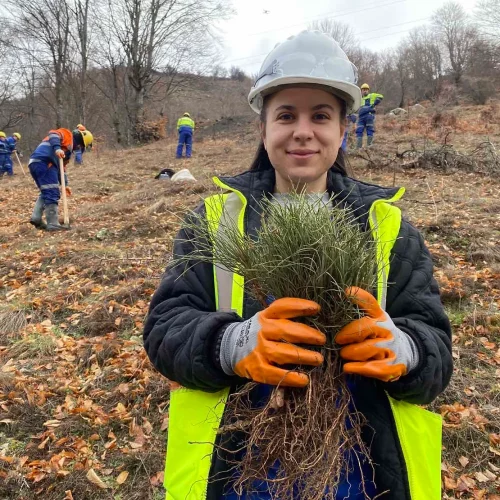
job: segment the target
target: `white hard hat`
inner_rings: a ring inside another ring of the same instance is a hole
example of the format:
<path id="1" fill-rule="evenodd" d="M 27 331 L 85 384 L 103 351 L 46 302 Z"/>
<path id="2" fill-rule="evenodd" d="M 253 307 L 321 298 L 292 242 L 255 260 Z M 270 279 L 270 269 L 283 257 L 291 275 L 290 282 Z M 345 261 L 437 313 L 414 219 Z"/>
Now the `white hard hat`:
<path id="1" fill-rule="evenodd" d="M 356 84 L 358 75 L 357 69 L 350 61 L 337 42 L 329 35 L 316 31 L 305 31 L 289 38 L 284 42 L 277 45 L 268 55 L 262 65 L 257 78 L 249 94 L 248 99 L 250 106 L 255 112 L 260 113 L 263 105 L 263 97 L 272 93 L 272 89 L 285 85 L 296 84 L 315 84 L 330 88 L 334 94 L 347 102 L 348 113 L 357 111 L 361 104 L 361 93 L 359 88 Z"/>

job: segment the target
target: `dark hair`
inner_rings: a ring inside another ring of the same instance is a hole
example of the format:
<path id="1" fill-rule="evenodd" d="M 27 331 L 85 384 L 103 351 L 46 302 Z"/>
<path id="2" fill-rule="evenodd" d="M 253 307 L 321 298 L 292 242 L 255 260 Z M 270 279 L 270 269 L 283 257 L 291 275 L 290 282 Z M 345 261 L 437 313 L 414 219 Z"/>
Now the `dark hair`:
<path id="1" fill-rule="evenodd" d="M 251 165 L 250 170 L 269 170 L 274 168 L 270 160 L 262 140 L 261 140 Z M 344 152 L 340 147 L 338 153 L 335 163 L 330 168 L 339 172 L 343 175 L 347 175 Z M 347 117 L 347 105 L 344 100 L 336 96 L 341 104 L 340 115 L 340 120 L 345 122 Z M 260 115 L 260 122 L 264 125 L 266 121 L 267 101 L 269 96 L 265 96 L 263 106 Z"/>

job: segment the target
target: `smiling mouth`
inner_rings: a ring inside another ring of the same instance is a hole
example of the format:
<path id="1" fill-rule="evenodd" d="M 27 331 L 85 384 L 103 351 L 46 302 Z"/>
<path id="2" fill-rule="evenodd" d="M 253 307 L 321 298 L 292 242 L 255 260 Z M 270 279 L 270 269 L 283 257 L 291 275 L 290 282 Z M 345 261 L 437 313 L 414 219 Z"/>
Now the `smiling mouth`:
<path id="1" fill-rule="evenodd" d="M 309 158 L 313 156 L 318 153 L 316 151 L 308 150 L 293 150 L 291 151 L 287 151 L 287 154 L 292 156 L 296 158 L 303 159 Z"/>

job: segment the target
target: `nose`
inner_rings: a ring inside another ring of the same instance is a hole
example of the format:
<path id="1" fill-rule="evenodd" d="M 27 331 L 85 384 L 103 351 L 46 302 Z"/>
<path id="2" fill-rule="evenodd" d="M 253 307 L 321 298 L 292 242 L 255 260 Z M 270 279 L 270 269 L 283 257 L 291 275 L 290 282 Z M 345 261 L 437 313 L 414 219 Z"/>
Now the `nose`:
<path id="1" fill-rule="evenodd" d="M 305 142 L 312 139 L 314 134 L 312 126 L 313 124 L 308 116 L 301 116 L 296 122 L 294 131 L 293 136 L 294 140 L 298 142 Z"/>

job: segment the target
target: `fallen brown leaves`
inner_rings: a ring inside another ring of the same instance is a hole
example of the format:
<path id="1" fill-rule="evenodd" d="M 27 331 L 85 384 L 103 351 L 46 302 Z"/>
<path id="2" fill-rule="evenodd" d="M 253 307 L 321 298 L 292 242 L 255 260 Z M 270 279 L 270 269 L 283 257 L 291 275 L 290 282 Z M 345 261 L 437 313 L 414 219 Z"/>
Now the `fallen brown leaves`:
<path id="1" fill-rule="evenodd" d="M 0 234 L 0 498 L 13 499 L 79 500 L 111 498 L 142 500 L 161 498 L 170 383 L 154 372 L 143 350 L 141 335 L 148 304 L 165 266 L 179 219 L 186 206 L 194 207 L 211 188 L 209 179 L 213 174 L 234 173 L 248 167 L 253 150 L 229 140 L 199 144 L 189 167 L 201 184 L 196 188 L 182 189 L 151 179 L 174 154 L 174 143 L 160 143 L 140 149 L 100 155 L 100 164 L 90 154 L 83 169 L 68 171 L 75 194 L 70 203 L 73 231 L 53 235 L 34 230 L 27 222 L 37 191 L 30 181 L 19 176 L 2 183 Z M 498 212 L 499 180 L 469 174 L 446 176 L 414 171 L 398 172 L 396 182 L 409 188 L 402 208 L 423 232 L 436 264 L 436 273 L 454 329 L 455 376 L 449 389 L 432 406 L 444 416 L 443 498 L 499 500 L 500 481 L 500 268 L 490 252 L 500 242 Z M 383 185 L 392 185 L 393 172 L 367 171 L 357 159 L 356 176 Z M 377 137 L 382 155 L 393 139 L 391 130 Z"/>

